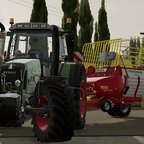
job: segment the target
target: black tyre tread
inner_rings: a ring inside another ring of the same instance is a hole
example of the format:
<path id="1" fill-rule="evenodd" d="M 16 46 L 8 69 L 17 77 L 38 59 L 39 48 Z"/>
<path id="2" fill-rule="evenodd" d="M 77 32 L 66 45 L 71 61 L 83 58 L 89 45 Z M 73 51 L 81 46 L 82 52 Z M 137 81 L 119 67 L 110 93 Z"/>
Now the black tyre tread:
<path id="1" fill-rule="evenodd" d="M 117 112 L 118 116 L 122 117 L 126 117 L 130 114 L 131 110 L 131 105 L 129 104 L 130 105 L 118 104 L 117 107 Z M 125 108 L 125 105 L 128 109 L 128 111 L 127 112 L 123 112 L 122 109 L 123 105 Z"/>
<path id="2" fill-rule="evenodd" d="M 50 107 L 50 115 L 51 123 L 50 121 L 48 128 L 44 131 L 42 133 L 40 129 L 39 129 L 35 120 L 35 116 L 34 115 L 32 120 L 33 126 L 33 131 L 34 131 L 36 136 L 38 140 L 45 142 L 52 141 L 60 142 L 61 141 L 70 140 L 73 135 L 71 131 L 73 131 L 72 129 L 68 131 L 67 132 L 67 128 L 66 130 L 68 124 L 67 121 L 67 111 L 66 98 L 66 94 L 64 93 L 65 89 L 65 86 L 62 84 L 64 83 L 58 83 L 56 84 L 48 85 L 44 88 L 46 88 L 46 94 L 45 94 L 48 98 L 49 103 Z"/>
<path id="3" fill-rule="evenodd" d="M 110 104 L 110 108 L 111 110 L 111 102 L 107 100 L 103 100 L 101 103 L 101 110 L 104 112 L 108 112 L 109 110 L 106 110 L 104 106 L 104 103 L 107 102 Z"/>
<path id="4" fill-rule="evenodd" d="M 111 116 L 118 117 L 126 117 L 130 114 L 131 110 L 131 105 L 128 105 L 129 109 L 126 113 L 123 113 L 122 109 L 121 111 L 121 104 L 118 104 L 116 105 L 110 109 L 107 113 Z"/>
<path id="5" fill-rule="evenodd" d="M 118 116 L 117 112 L 117 108 L 114 106 L 115 107 L 111 107 L 111 108 L 107 113 L 111 116 L 116 117 L 114 116 Z"/>

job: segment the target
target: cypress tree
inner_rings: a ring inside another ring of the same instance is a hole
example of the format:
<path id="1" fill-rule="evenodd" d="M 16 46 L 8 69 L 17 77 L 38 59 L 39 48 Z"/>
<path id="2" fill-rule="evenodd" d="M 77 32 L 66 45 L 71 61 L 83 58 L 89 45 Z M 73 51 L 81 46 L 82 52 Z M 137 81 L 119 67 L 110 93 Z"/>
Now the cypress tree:
<path id="1" fill-rule="evenodd" d="M 64 13 L 64 15 L 62 19 L 62 27 L 65 31 L 69 31 L 71 36 L 73 39 L 74 45 L 73 47 L 69 46 L 68 48 L 69 58 L 68 58 L 71 62 L 73 59 L 73 55 L 74 51 L 78 51 L 77 46 L 77 29 L 78 17 L 79 5 L 79 1 L 77 0 L 62 0 L 62 9 Z M 65 23 L 67 22 L 67 18 L 71 18 L 71 23 L 69 24 Z"/>
<path id="2" fill-rule="evenodd" d="M 142 42 L 141 47 L 141 48 L 142 56 L 141 54 L 142 59 L 141 66 L 144 67 L 144 38 L 143 36 L 142 40 L 141 44 Z"/>
<path id="3" fill-rule="evenodd" d="M 32 12 L 30 22 L 46 22 L 47 23 L 48 22 L 48 18 L 46 17 L 48 17 L 48 13 L 45 0 L 34 0 Z"/>
<path id="4" fill-rule="evenodd" d="M 93 16 L 92 16 L 88 0 L 81 0 L 80 6 L 79 17 L 79 23 L 80 27 L 79 34 L 79 43 L 78 41 L 79 46 L 79 50 L 81 51 L 84 44 L 84 43 L 88 42 L 92 42 L 91 41 L 93 30 Z"/>
<path id="5" fill-rule="evenodd" d="M 45 0 L 34 0 L 32 12 L 30 22 L 42 22 L 47 23 L 48 21 L 48 13 Z M 43 55 L 48 56 L 48 42 L 46 37 L 41 37 L 37 38 L 31 37 L 30 41 L 31 49 L 39 49 L 37 50 L 41 51 L 41 58 L 43 57 L 45 56 Z M 38 42 L 37 43 L 36 45 L 34 41 Z"/>
<path id="6" fill-rule="evenodd" d="M 96 21 L 95 25 L 95 29 L 94 38 L 94 42 L 98 41 L 98 25 Z"/>
<path id="7" fill-rule="evenodd" d="M 110 38 L 110 34 L 107 22 L 107 13 L 105 9 L 105 0 L 102 0 L 101 3 L 101 8 L 99 9 L 98 16 L 98 30 L 99 38 L 100 42 L 102 40 L 109 40 Z"/>
<path id="8" fill-rule="evenodd" d="M 130 45 L 129 43 L 130 47 L 130 51 L 131 61 L 132 64 L 135 64 L 135 57 L 136 43 L 136 39 L 132 37 L 130 39 Z"/>

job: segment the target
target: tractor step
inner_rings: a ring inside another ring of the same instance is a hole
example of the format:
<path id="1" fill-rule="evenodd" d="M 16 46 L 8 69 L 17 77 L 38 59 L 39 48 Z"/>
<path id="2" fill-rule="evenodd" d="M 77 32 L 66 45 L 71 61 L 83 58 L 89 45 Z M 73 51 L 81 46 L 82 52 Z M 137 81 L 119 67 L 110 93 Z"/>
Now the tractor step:
<path id="1" fill-rule="evenodd" d="M 27 107 L 26 110 L 26 114 L 35 115 L 41 115 L 48 114 L 50 109 L 48 106 L 47 107 L 37 108 Z"/>

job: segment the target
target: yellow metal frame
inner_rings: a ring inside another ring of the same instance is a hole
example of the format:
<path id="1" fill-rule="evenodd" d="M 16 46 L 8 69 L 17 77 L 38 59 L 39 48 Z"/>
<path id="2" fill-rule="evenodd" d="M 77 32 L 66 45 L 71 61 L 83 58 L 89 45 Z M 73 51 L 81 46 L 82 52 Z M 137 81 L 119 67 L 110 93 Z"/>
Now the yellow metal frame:
<path id="1" fill-rule="evenodd" d="M 140 43 L 140 47 L 130 47 L 130 38 L 129 40 L 119 39 L 110 40 L 94 42 L 95 43 L 88 43 L 84 44 L 82 51 L 84 55 L 84 59 L 82 63 L 84 64 L 86 68 L 91 65 L 99 68 L 111 66 L 119 66 L 117 65 L 124 66 L 130 68 L 139 68 L 144 67 L 144 44 L 142 44 L 144 40 L 143 38 L 139 38 Z M 115 60 L 107 61 L 103 62 L 99 62 L 99 57 L 100 53 L 106 53 L 109 52 L 114 52 L 116 53 L 116 57 Z"/>

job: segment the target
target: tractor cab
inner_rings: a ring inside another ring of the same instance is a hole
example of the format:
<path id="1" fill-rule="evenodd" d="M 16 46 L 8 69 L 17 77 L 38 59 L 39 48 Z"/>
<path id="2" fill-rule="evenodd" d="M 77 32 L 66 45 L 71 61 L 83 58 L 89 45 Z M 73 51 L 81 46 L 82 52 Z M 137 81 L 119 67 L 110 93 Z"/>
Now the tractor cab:
<path id="1" fill-rule="evenodd" d="M 33 23 L 18 23 L 16 24 L 11 26 L 10 29 L 11 33 L 11 37 L 9 43 L 7 54 L 6 58 L 5 56 L 5 61 L 9 61 L 13 60 L 18 61 L 17 59 L 23 59 L 23 61 L 26 59 L 35 59 L 40 60 L 41 65 L 43 69 L 45 69 L 50 65 L 52 53 L 53 41 L 53 27 L 46 24 L 37 23 L 39 24 Z M 67 48 L 65 40 L 65 37 L 63 36 L 63 32 L 60 28 L 59 31 L 59 42 L 60 52 L 58 52 L 59 56 L 58 58 L 62 61 L 63 61 L 64 56 L 68 55 L 67 54 Z M 47 73 L 43 71 L 45 74 Z"/>

